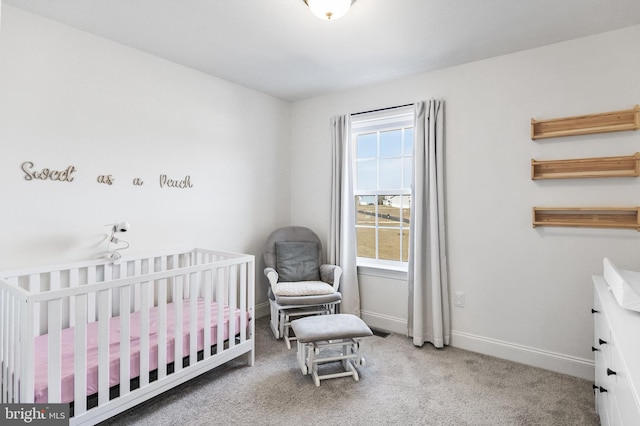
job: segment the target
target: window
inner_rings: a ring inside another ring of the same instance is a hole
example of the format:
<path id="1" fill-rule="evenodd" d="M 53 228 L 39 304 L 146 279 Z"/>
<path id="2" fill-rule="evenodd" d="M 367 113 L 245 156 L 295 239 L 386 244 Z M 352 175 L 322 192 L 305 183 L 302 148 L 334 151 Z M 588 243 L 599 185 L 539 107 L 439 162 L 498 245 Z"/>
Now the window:
<path id="1" fill-rule="evenodd" d="M 408 261 L 411 196 L 411 187 L 413 164 L 413 108 L 404 108 L 353 116 L 351 126 L 351 139 L 354 151 L 354 187 L 356 220 L 357 254 L 359 265 L 401 267 L 405 266 Z"/>

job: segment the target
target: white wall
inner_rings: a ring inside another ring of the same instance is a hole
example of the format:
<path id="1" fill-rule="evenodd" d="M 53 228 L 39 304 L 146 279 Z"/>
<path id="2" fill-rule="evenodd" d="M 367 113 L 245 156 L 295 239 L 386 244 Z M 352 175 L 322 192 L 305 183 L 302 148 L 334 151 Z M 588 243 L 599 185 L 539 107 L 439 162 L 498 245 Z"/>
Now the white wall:
<path id="1" fill-rule="evenodd" d="M 0 43 L 0 175 L 1 210 L 0 269 L 11 269 L 23 266 L 58 263 L 97 257 L 105 253 L 106 224 L 118 220 L 129 220 L 133 228 L 122 238 L 130 242 L 129 253 L 188 247 L 203 247 L 261 255 L 263 241 L 272 229 L 289 223 L 288 149 L 290 138 L 290 104 L 5 5 L 3 9 Z M 34 162 L 37 168 L 65 169 L 75 166 L 74 182 L 26 181 L 21 165 L 24 161 Z M 159 177 L 162 173 L 179 180 L 189 175 L 194 186 L 190 189 L 160 188 Z M 98 184 L 98 175 L 113 175 L 114 185 Z M 145 185 L 135 186 L 131 180 L 142 177 Z M 266 300 L 261 284 L 257 302 Z"/>
<path id="2" fill-rule="evenodd" d="M 640 131 L 534 141 L 530 140 L 530 119 L 559 117 L 631 108 L 640 101 L 640 25 L 631 28 L 441 70 L 362 89 L 340 92 L 294 104 L 292 116 L 292 222 L 312 225 L 324 236 L 328 233 L 330 141 L 329 118 L 334 115 L 404 104 L 420 99 L 441 98 L 445 100 L 447 215 L 451 293 L 466 292 L 466 307 L 452 309 L 453 345 L 488 353 L 585 377 L 593 376 L 591 346 L 593 331 L 591 314 L 592 292 L 591 275 L 601 273 L 603 257 L 608 256 L 623 268 L 640 270 L 640 233 L 632 230 L 551 228 L 531 228 L 531 207 L 535 206 L 640 206 L 640 179 L 627 178 L 539 181 L 530 180 L 530 160 L 628 155 L 640 150 Z M 368 276 L 362 276 L 363 311 L 380 326 L 385 323 L 392 329 L 406 323 L 406 282 Z"/>

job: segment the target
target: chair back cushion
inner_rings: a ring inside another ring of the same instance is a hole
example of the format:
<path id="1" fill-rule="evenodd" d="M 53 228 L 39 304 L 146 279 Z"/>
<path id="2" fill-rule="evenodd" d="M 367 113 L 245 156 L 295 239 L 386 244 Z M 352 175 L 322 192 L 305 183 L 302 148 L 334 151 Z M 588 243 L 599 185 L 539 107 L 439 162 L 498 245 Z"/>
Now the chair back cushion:
<path id="1" fill-rule="evenodd" d="M 318 264 L 322 264 L 322 246 L 319 238 L 311 229 L 300 226 L 290 226 L 279 228 L 273 231 L 266 240 L 263 252 L 263 258 L 266 267 L 270 267 L 277 270 L 276 242 L 282 241 L 289 242 L 313 242 L 317 243 L 318 249 L 317 253 L 318 259 Z"/>
<path id="2" fill-rule="evenodd" d="M 319 246 L 317 242 L 294 241 L 278 241 L 275 243 L 276 249 L 276 270 L 279 277 L 278 282 L 285 282 L 312 281 L 319 281 L 320 277 L 319 270 L 319 255 L 318 257 Z"/>

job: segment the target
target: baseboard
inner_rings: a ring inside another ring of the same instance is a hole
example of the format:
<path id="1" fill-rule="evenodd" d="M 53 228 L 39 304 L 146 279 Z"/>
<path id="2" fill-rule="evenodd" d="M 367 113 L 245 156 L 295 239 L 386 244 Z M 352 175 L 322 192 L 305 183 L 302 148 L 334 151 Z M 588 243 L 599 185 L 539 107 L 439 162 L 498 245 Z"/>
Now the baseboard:
<path id="1" fill-rule="evenodd" d="M 594 380 L 595 368 L 594 361 L 529 347 L 457 331 L 452 331 L 451 346 L 504 359 L 561 373 L 590 380 Z"/>
<path id="2" fill-rule="evenodd" d="M 545 369 L 556 372 L 590 380 L 594 380 L 595 369 L 594 361 L 552 352 L 462 332 L 452 330 L 451 346 L 524 364 Z M 361 317 L 369 326 L 403 335 L 407 335 L 407 319 L 383 315 L 372 311 L 361 310 Z M 256 318 L 270 315 L 269 302 L 256 305 Z"/>
<path id="3" fill-rule="evenodd" d="M 407 323 L 406 319 L 383 315 L 373 312 L 361 310 L 361 317 L 363 321 L 371 327 L 372 327 L 400 334 L 406 335 L 407 331 Z"/>
<path id="4" fill-rule="evenodd" d="M 255 305 L 255 316 L 256 318 L 260 318 L 271 315 L 270 314 L 270 305 L 268 301 Z"/>

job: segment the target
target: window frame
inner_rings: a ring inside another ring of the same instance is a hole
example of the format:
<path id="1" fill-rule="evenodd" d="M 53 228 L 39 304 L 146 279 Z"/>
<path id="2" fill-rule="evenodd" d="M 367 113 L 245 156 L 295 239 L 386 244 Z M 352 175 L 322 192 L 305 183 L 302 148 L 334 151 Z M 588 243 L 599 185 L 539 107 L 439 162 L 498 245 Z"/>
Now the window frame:
<path id="1" fill-rule="evenodd" d="M 413 106 L 396 108 L 353 116 L 351 121 L 350 138 L 353 162 L 352 172 L 353 184 L 353 201 L 355 206 L 359 196 L 403 196 L 399 209 L 402 219 L 404 210 L 404 197 L 412 197 L 412 179 L 408 182 L 404 182 L 406 178 L 405 173 L 406 159 L 410 158 L 411 170 L 413 174 L 414 159 L 413 138 L 411 142 L 411 152 L 407 153 L 406 148 L 405 131 L 410 128 L 412 132 L 415 126 L 414 120 Z M 359 228 L 369 228 L 375 230 L 375 258 L 357 256 L 356 260 L 357 266 L 371 272 L 382 271 L 388 271 L 392 273 L 406 273 L 408 266 L 408 261 L 403 261 L 404 251 L 403 231 L 410 229 L 411 223 L 405 224 L 401 219 L 399 227 L 379 225 L 378 206 L 380 202 L 376 202 L 375 225 L 371 226 L 358 225 L 358 210 L 356 204 L 355 215 L 356 240 Z M 400 234 L 400 260 L 379 259 L 379 248 L 378 239 L 380 229 L 397 229 Z M 380 188 L 380 159 L 400 159 L 402 164 L 400 172 L 401 188 Z M 402 130 L 403 137 L 399 156 L 380 157 L 380 132 Z M 371 160 L 376 158 L 376 189 L 358 189 L 358 163 Z M 376 132 L 376 157 L 357 158 L 357 148 L 358 136 Z M 407 253 L 408 257 L 409 244 L 407 240 Z"/>

